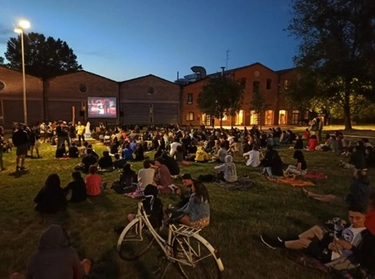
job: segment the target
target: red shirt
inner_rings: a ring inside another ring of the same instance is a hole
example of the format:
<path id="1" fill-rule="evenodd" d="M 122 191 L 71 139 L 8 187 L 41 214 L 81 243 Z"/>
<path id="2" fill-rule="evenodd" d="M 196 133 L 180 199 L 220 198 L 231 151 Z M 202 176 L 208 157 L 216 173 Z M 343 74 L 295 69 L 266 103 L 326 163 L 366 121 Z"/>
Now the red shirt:
<path id="1" fill-rule="evenodd" d="M 311 151 L 315 150 L 315 149 L 318 144 L 318 143 L 317 139 L 311 138 L 310 137 L 308 144 L 308 150 Z"/>
<path id="2" fill-rule="evenodd" d="M 101 192 L 101 187 L 102 179 L 100 175 L 98 174 L 90 174 L 86 176 L 85 180 L 87 191 L 87 195 L 94 196 L 99 195 Z"/>

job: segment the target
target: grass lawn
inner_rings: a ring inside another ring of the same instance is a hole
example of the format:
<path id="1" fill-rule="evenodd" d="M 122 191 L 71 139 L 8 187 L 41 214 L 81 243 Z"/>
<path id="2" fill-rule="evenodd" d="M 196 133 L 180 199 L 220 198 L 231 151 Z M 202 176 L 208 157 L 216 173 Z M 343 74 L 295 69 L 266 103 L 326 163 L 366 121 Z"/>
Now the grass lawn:
<path id="1" fill-rule="evenodd" d="M 282 184 L 275 184 L 258 175 L 259 170 L 246 168 L 243 158 L 235 158 L 239 177 L 247 176 L 256 186 L 247 191 L 228 191 L 213 183 L 206 183 L 211 197 L 211 225 L 201 233 L 219 251 L 225 267 L 223 278 L 274 278 L 278 279 L 289 278 L 330 278 L 320 272 L 302 267 L 287 258 L 288 251 L 282 250 L 272 250 L 263 245 L 258 237 L 261 232 L 276 235 L 295 234 L 335 216 L 346 218 L 345 206 L 324 204 L 307 198 L 303 195 L 301 189 Z M 33 208 L 33 200 L 49 173 L 58 173 L 64 187 L 70 181 L 71 170 L 81 159 L 73 159 L 65 161 L 54 159 L 54 147 L 42 143 L 40 154 L 44 158 L 25 161 L 29 172 L 21 176 L 15 175 L 15 151 L 4 154 L 4 162 L 7 170 L 0 173 L 0 248 L 0 278 L 7 278 L 15 271 L 24 271 L 29 256 L 36 250 L 41 233 L 52 220 L 36 213 Z M 136 202 L 107 189 L 104 195 L 91 199 L 81 204 L 71 204 L 60 221 L 67 230 L 73 244 L 80 256 L 93 258 L 95 262 L 90 278 L 152 278 L 152 271 L 157 269 L 156 261 L 158 252 L 154 248 L 137 262 L 124 262 L 118 257 L 115 247 L 118 235 L 113 232 L 113 227 L 117 225 L 125 225 L 127 213 L 135 212 Z M 352 172 L 339 168 L 338 161 L 344 158 L 330 152 L 305 152 L 309 170 L 321 171 L 327 174 L 328 179 L 316 181 L 316 186 L 309 189 L 321 193 L 345 195 L 348 191 Z M 193 164 L 188 167 L 182 167 L 181 173 L 191 173 L 193 177 L 203 174 L 213 173 L 213 164 Z M 292 158 L 292 150 L 280 149 L 280 153 L 285 163 L 295 164 Z M 104 174 L 104 178 L 109 184 L 118 179 L 119 173 Z M 162 197 L 165 205 L 178 202 L 178 197 Z M 97 143 L 94 147 L 100 155 L 104 147 Z M 138 171 L 141 167 L 141 163 L 133 163 L 133 169 Z M 175 278 L 172 274 L 166 278 Z M 375 172 L 370 171 L 370 177 Z"/>

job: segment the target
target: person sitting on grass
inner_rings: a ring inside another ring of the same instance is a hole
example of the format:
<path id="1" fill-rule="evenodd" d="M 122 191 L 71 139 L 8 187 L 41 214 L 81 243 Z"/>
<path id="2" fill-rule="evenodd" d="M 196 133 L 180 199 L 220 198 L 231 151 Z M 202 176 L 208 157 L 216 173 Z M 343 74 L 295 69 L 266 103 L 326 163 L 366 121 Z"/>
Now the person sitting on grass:
<path id="1" fill-rule="evenodd" d="M 202 163 L 204 163 L 208 161 L 209 160 L 209 156 L 206 151 L 205 151 L 203 146 L 200 146 L 195 155 L 195 159 L 194 157 L 195 162 Z"/>
<path id="2" fill-rule="evenodd" d="M 60 179 L 58 175 L 54 173 L 49 175 L 46 180 L 44 187 L 39 191 L 37 195 L 34 199 L 35 206 L 35 210 L 41 213 L 52 214 L 57 213 L 66 209 L 67 203 L 64 192 L 60 184 Z"/>
<path id="3" fill-rule="evenodd" d="M 277 151 L 273 149 L 273 145 L 267 145 L 266 150 L 266 152 L 264 158 L 262 161 L 263 171 L 259 174 L 266 175 L 270 178 L 275 179 L 279 178 L 283 176 L 282 161 Z"/>
<path id="4" fill-rule="evenodd" d="M 161 157 L 164 161 L 164 163 L 167 167 L 172 177 L 176 178 L 179 174 L 180 172 L 180 168 L 178 162 L 172 157 L 167 153 L 169 152 L 163 152 L 161 156 Z"/>
<path id="5" fill-rule="evenodd" d="M 55 158 L 62 158 L 66 157 L 66 148 L 64 143 L 60 143 L 62 144 L 58 147 L 57 148 L 55 152 Z"/>
<path id="6" fill-rule="evenodd" d="M 113 171 L 113 165 L 112 158 L 109 154 L 109 151 L 103 151 L 103 155 L 99 160 L 98 164 L 101 171 Z"/>
<path id="7" fill-rule="evenodd" d="M 362 240 L 362 233 L 365 229 L 366 214 L 364 207 L 352 205 L 349 209 L 348 216 L 350 224 L 343 222 L 340 218 L 336 218 L 323 225 L 316 225 L 301 234 L 284 238 L 277 237 L 273 238 L 262 233 L 260 236 L 261 241 L 268 247 L 272 249 L 280 248 L 284 248 L 296 250 L 304 250 L 305 253 L 319 260 L 323 263 L 327 263 L 342 257 L 347 257 L 353 254 L 353 247 L 358 247 L 358 246 Z M 346 244 L 343 244 L 344 240 Z"/>
<path id="8" fill-rule="evenodd" d="M 113 167 L 116 169 L 122 169 L 126 163 L 127 163 L 125 159 L 121 158 L 120 159 L 120 154 L 116 153 L 114 156 L 115 159 L 113 163 Z"/>
<path id="9" fill-rule="evenodd" d="M 99 195 L 105 190 L 106 186 L 106 182 L 103 182 L 102 179 L 101 175 L 97 174 L 97 166 L 92 164 L 89 168 L 89 173 L 85 178 L 86 187 L 88 196 L 97 196 Z"/>
<path id="10" fill-rule="evenodd" d="M 220 181 L 232 183 L 237 181 L 238 177 L 237 176 L 237 171 L 235 163 L 233 163 L 233 157 L 230 155 L 226 155 L 225 158 L 225 163 L 221 165 L 217 166 L 214 167 L 218 174 L 218 178 Z"/>
<path id="11" fill-rule="evenodd" d="M 134 157 L 133 161 L 143 161 L 145 159 L 143 146 L 142 145 L 141 143 L 137 143 L 134 151 L 133 152 Z"/>
<path id="12" fill-rule="evenodd" d="M 341 166 L 348 169 L 355 169 L 360 170 L 365 169 L 367 168 L 366 164 L 366 160 L 365 153 L 363 145 L 358 145 L 354 147 L 353 148 L 353 152 L 350 156 L 349 162 L 347 163 L 346 163 L 341 160 L 339 164 Z"/>
<path id="13" fill-rule="evenodd" d="M 302 136 L 300 135 L 296 135 L 296 141 L 294 145 L 295 146 L 290 146 L 289 149 L 302 150 L 303 148 L 303 143 Z"/>
<path id="14" fill-rule="evenodd" d="M 166 194 L 170 194 L 175 192 L 178 188 L 173 183 L 171 176 L 171 174 L 168 168 L 164 163 L 164 159 L 160 157 L 156 158 L 154 163 L 151 167 L 155 169 L 155 174 L 154 179 L 155 183 L 159 186 L 157 186 L 161 193 Z"/>
<path id="15" fill-rule="evenodd" d="M 72 175 L 73 181 L 68 184 L 63 190 L 66 196 L 66 199 L 70 202 L 78 203 L 86 200 L 87 196 L 86 184 L 81 175 L 81 172 L 77 171 L 76 171 L 72 173 Z"/>
<path id="16" fill-rule="evenodd" d="M 177 219 L 181 223 L 187 226 L 196 228 L 201 229 L 209 225 L 210 221 L 210 203 L 208 191 L 204 184 L 199 181 L 195 181 L 191 186 L 191 191 L 192 193 L 187 204 L 181 208 L 177 210 L 173 210 L 171 213 L 171 219 Z"/>
<path id="17" fill-rule="evenodd" d="M 370 184 L 366 171 L 360 170 L 355 170 L 351 181 L 349 193 L 346 197 L 339 196 L 330 194 L 331 195 L 327 195 L 314 193 L 303 188 L 304 193 L 308 196 L 319 201 L 331 203 L 342 203 L 345 201 L 347 206 L 351 206 L 351 204 L 356 204 L 364 206 L 366 205 L 373 190 L 372 186 Z"/>
<path id="18" fill-rule="evenodd" d="M 89 171 L 90 166 L 95 164 L 97 163 L 97 159 L 96 157 L 92 155 L 93 150 L 92 149 L 88 149 L 86 150 L 87 154 L 86 156 L 82 158 L 81 168 L 83 172 L 88 173 Z"/>
<path id="19" fill-rule="evenodd" d="M 246 166 L 257 167 L 261 164 L 261 162 L 260 158 L 261 154 L 259 150 L 257 145 L 253 145 L 252 150 L 243 154 L 243 157 L 248 157 L 247 161 L 246 162 Z"/>
<path id="20" fill-rule="evenodd" d="M 132 161 L 133 159 L 133 151 L 130 147 L 130 145 L 128 142 L 126 145 L 125 143 L 125 147 L 122 151 L 122 158 L 123 158 L 127 161 Z"/>
<path id="21" fill-rule="evenodd" d="M 82 279 L 89 274 L 92 265 L 92 261 L 88 259 L 81 261 L 75 249 L 71 247 L 71 244 L 67 234 L 61 226 L 54 224 L 52 224 L 43 232 L 39 243 L 38 251 L 32 254 L 28 261 L 25 277 L 19 273 L 14 273 L 9 279 L 51 279 L 49 278 L 58 279 Z"/>
<path id="22" fill-rule="evenodd" d="M 306 148 L 304 149 L 307 151 L 314 151 L 317 146 L 318 146 L 318 142 L 317 137 L 316 135 L 311 135 L 310 139 L 308 140 L 308 144 Z"/>
<path id="23" fill-rule="evenodd" d="M 79 151 L 77 147 L 75 142 L 72 142 L 72 143 L 68 150 L 68 154 L 69 158 L 78 158 L 79 156 Z"/>
<path id="24" fill-rule="evenodd" d="M 79 151 L 79 156 L 81 157 L 85 157 L 87 154 L 87 149 L 88 145 L 89 145 L 87 141 L 84 141 L 82 146 Z"/>
<path id="25" fill-rule="evenodd" d="M 225 162 L 225 158 L 227 155 L 227 153 L 226 144 L 223 142 L 220 143 L 220 147 L 219 149 L 216 153 L 216 154 L 212 156 L 212 161 L 215 162 L 219 163 L 223 163 Z"/>
<path id="26" fill-rule="evenodd" d="M 297 176 L 302 176 L 306 175 L 307 171 L 307 164 L 305 160 L 304 156 L 301 150 L 295 150 L 293 156 L 293 158 L 297 160 L 297 164 L 295 165 L 289 165 L 287 169 L 284 171 L 284 175 L 285 177 L 289 177 L 290 175 L 294 177 Z"/>
<path id="27" fill-rule="evenodd" d="M 143 168 L 140 170 L 139 171 L 137 177 L 138 185 L 142 191 L 144 190 L 147 185 L 152 184 L 150 185 L 155 185 L 154 178 L 155 173 L 155 169 L 151 168 L 151 161 L 147 159 L 143 161 Z"/>
<path id="28" fill-rule="evenodd" d="M 125 187 L 125 186 L 128 187 L 133 185 L 133 183 L 137 183 L 137 175 L 135 171 L 131 169 L 131 165 L 129 164 L 125 164 L 120 175 L 120 184 Z"/>
<path id="29" fill-rule="evenodd" d="M 87 147 L 87 150 L 91 149 L 91 152 L 92 156 L 96 157 L 97 161 L 99 159 L 99 155 L 96 153 L 91 144 L 90 143 Z"/>

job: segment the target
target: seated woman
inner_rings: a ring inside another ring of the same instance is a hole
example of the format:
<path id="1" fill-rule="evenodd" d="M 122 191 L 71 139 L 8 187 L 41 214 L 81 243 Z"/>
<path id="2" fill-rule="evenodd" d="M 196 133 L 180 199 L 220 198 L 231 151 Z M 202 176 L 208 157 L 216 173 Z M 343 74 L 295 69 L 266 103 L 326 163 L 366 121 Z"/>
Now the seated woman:
<path id="1" fill-rule="evenodd" d="M 174 185 L 172 180 L 170 171 L 164 163 L 164 159 L 160 157 L 155 159 L 154 165 L 151 166 L 155 169 L 155 174 L 154 179 L 155 183 L 159 186 L 157 186 L 161 193 L 166 194 L 170 194 L 175 192 L 178 188 Z"/>
<path id="2" fill-rule="evenodd" d="M 80 202 L 86 200 L 87 196 L 86 189 L 86 185 L 81 175 L 81 172 L 77 171 L 76 171 L 72 173 L 72 175 L 73 181 L 68 184 L 63 190 L 65 194 L 68 201 L 71 202 L 76 202 L 74 203 Z"/>
<path id="3" fill-rule="evenodd" d="M 120 181 L 121 185 L 129 187 L 130 186 L 134 184 L 132 183 L 137 183 L 137 175 L 135 171 L 131 169 L 131 165 L 129 164 L 125 164 L 120 175 Z"/>
<path id="4" fill-rule="evenodd" d="M 342 203 L 346 202 L 347 206 L 354 204 L 365 206 L 366 205 L 373 190 L 372 186 L 370 184 L 369 180 L 365 171 L 361 170 L 355 170 L 350 186 L 349 193 L 346 197 L 344 196 L 339 196 L 331 194 L 327 195 L 314 193 L 303 188 L 304 193 L 309 197 L 323 202 L 334 203 Z"/>
<path id="5" fill-rule="evenodd" d="M 35 206 L 35 210 L 41 213 L 53 214 L 66 209 L 67 203 L 64 192 L 60 185 L 60 177 L 56 174 L 50 174 L 47 178 L 44 187 L 39 191 L 37 195 L 34 199 Z"/>
<path id="6" fill-rule="evenodd" d="M 177 146 L 176 151 L 174 154 L 174 159 L 179 163 L 181 163 L 184 159 L 184 151 L 182 146 L 180 145 L 181 146 Z"/>
<path id="7" fill-rule="evenodd" d="M 110 149 L 110 154 L 114 154 L 113 155 L 118 153 L 120 151 L 118 150 L 120 145 L 117 137 L 115 137 L 111 140 L 113 141 L 111 142 L 109 147 Z"/>
<path id="8" fill-rule="evenodd" d="M 304 156 L 301 150 L 295 150 L 293 156 L 293 158 L 297 160 L 297 161 L 296 165 L 289 165 L 287 169 L 284 172 L 284 176 L 288 177 L 290 175 L 294 176 L 292 177 L 298 176 L 302 176 L 306 175 L 307 171 L 307 164 L 305 160 Z"/>
<path id="9" fill-rule="evenodd" d="M 307 151 L 314 151 L 317 146 L 318 146 L 318 142 L 317 137 L 316 135 L 312 135 L 309 140 L 308 142 L 308 146 L 304 149 Z"/>
<path id="10" fill-rule="evenodd" d="M 89 173 L 85 178 L 86 187 L 88 196 L 97 196 L 101 194 L 104 190 L 106 186 L 106 182 L 102 182 L 102 177 L 98 174 L 97 173 L 97 166 L 92 164 L 89 168 Z"/>
<path id="11" fill-rule="evenodd" d="M 273 145 L 267 145 L 267 147 L 265 155 L 263 160 L 262 161 L 263 170 L 261 174 L 266 175 L 271 178 L 279 178 L 283 176 L 282 163 L 282 161 L 277 151 L 273 149 Z"/>
<path id="12" fill-rule="evenodd" d="M 109 151 L 103 151 L 103 156 L 99 159 L 98 164 L 101 172 L 102 171 L 113 171 L 114 167 L 113 166 L 112 158 L 109 154 Z"/>
<path id="13" fill-rule="evenodd" d="M 209 203 L 210 203 L 208 191 L 204 184 L 199 181 L 195 181 L 191 186 L 191 190 L 192 194 L 190 196 L 189 201 L 185 206 L 178 210 L 185 214 L 179 218 L 179 222 L 187 226 L 196 228 L 201 229 L 209 225 L 210 221 L 210 207 Z"/>
<path id="14" fill-rule="evenodd" d="M 221 165 L 217 166 L 214 167 L 214 168 L 218 173 L 218 177 L 221 181 L 228 182 L 233 183 L 231 182 L 236 182 L 238 178 L 237 177 L 237 173 L 236 166 L 233 162 L 233 157 L 230 155 L 226 155 L 225 158 L 225 163 Z"/>
<path id="15" fill-rule="evenodd" d="M 293 147 L 292 145 L 289 149 L 302 150 L 303 148 L 303 142 L 302 137 L 301 135 L 297 135 L 296 137 L 296 141 Z"/>

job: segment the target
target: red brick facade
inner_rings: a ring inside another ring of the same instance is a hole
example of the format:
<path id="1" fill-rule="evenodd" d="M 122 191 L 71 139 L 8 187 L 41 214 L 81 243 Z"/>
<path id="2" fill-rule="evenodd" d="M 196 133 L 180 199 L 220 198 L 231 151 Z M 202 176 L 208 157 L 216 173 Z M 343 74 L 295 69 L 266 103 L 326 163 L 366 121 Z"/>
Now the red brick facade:
<path id="1" fill-rule="evenodd" d="M 224 74 L 229 78 L 240 81 L 245 85 L 242 110 L 238 113 L 236 117 L 224 117 L 222 124 L 225 126 L 238 126 L 258 124 L 259 118 L 250 108 L 250 104 L 252 99 L 254 86 L 259 86 L 259 91 L 264 96 L 266 103 L 270 106 L 261 118 L 262 125 L 282 125 L 291 124 L 292 116 L 292 109 L 288 108 L 283 97 L 284 88 L 283 87 L 284 83 L 289 83 L 295 78 L 295 74 L 294 70 L 288 70 L 276 72 L 259 63 L 256 63 L 251 65 L 227 71 Z M 182 90 L 182 125 L 199 125 L 203 123 L 206 125 L 212 125 L 212 118 L 201 113 L 197 105 L 197 99 L 206 81 L 208 78 L 184 86 Z M 214 126 L 220 125 L 219 119 L 214 119 Z"/>
<path id="2" fill-rule="evenodd" d="M 86 71 L 80 71 L 75 73 L 58 76 L 44 82 L 40 79 L 26 74 L 26 80 L 28 115 L 28 124 L 32 125 L 41 120 L 50 121 L 61 120 L 72 121 L 74 113 L 76 120 L 88 120 L 95 125 L 100 121 L 105 121 L 109 124 L 115 125 L 122 124 L 176 124 L 189 125 L 212 124 L 210 117 L 201 113 L 197 106 L 197 99 L 207 78 L 181 87 L 177 84 L 153 75 L 149 75 L 122 82 L 117 82 Z M 297 124 L 299 119 L 303 118 L 302 113 L 287 107 L 283 95 L 289 84 L 297 78 L 294 69 L 275 72 L 259 63 L 258 63 L 224 72 L 227 77 L 242 81 L 245 85 L 245 90 L 242 109 L 236 117 L 228 117 L 222 120 L 224 126 L 239 126 L 256 124 L 258 117 L 249 109 L 255 83 L 259 86 L 260 91 L 269 105 L 268 109 L 261 118 L 263 125 Z M 23 121 L 22 73 L 0 66 L 0 124 L 9 127 L 13 121 Z M 87 97 L 112 97 L 117 99 L 117 115 L 115 119 L 92 118 L 88 119 L 87 110 Z M 215 126 L 219 125 L 219 120 L 215 119 Z"/>

